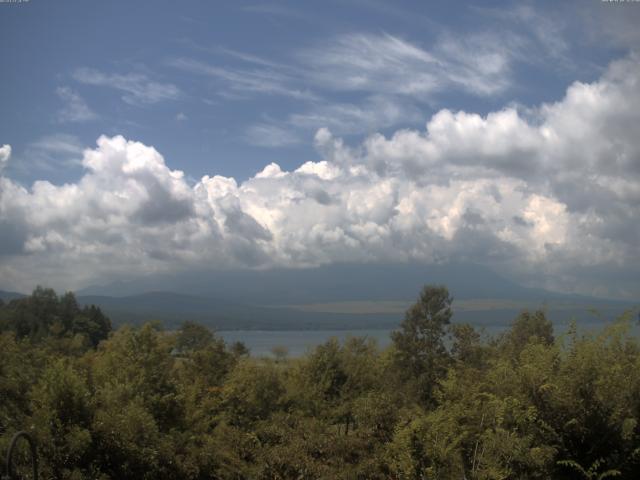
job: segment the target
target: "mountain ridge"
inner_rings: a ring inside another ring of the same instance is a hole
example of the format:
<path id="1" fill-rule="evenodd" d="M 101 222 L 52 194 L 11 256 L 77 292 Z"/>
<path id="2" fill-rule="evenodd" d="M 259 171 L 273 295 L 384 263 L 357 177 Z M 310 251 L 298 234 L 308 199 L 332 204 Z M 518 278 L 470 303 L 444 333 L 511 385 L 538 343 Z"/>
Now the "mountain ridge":
<path id="1" fill-rule="evenodd" d="M 112 283 L 100 286 L 91 286 L 78 290 L 78 295 L 94 295 L 125 296 L 157 291 L 165 291 L 181 294 L 210 297 L 247 303 L 269 305 L 341 301 L 413 299 L 424 284 L 442 284 L 448 287 L 454 298 L 503 298 L 523 300 L 574 299 L 609 301 L 575 294 L 567 294 L 535 288 L 524 287 L 496 273 L 492 269 L 474 264 L 445 264 L 441 265 L 397 264 L 335 264 L 313 268 L 290 269 L 206 271 L 194 271 L 168 275 L 157 275 Z"/>
<path id="2" fill-rule="evenodd" d="M 454 298 L 454 319 L 480 325 L 506 324 L 524 309 L 546 308 L 556 322 L 573 316 L 582 317 L 590 306 L 614 315 L 634 306 L 632 302 L 610 300 L 524 287 L 499 275 L 489 268 L 473 264 L 416 265 L 352 264 L 338 264 L 310 269 L 279 269 L 256 271 L 244 270 L 208 272 L 190 272 L 115 282 L 104 286 L 92 286 L 76 291 L 77 301 L 83 305 L 96 304 L 117 324 L 160 320 L 170 329 L 187 320 L 197 321 L 220 330 L 251 330 L 395 328 L 403 318 L 402 305 L 411 305 L 425 284 L 445 284 Z M 21 294 L 14 292 L 5 292 L 17 299 Z"/>

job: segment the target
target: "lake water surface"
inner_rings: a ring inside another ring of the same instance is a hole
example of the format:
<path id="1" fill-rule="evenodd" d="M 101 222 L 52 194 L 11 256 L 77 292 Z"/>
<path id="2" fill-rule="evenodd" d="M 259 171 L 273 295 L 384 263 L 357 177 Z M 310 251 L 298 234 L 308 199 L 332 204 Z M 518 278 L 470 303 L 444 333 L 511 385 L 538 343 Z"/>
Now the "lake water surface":
<path id="1" fill-rule="evenodd" d="M 221 336 L 227 343 L 241 341 L 247 346 L 254 357 L 271 356 L 273 347 L 287 347 L 289 357 L 300 357 L 315 347 L 334 337 L 342 342 L 350 337 L 365 337 L 375 340 L 379 348 L 385 348 L 391 343 L 390 334 L 393 329 L 354 329 L 352 330 L 295 330 L 273 331 L 245 330 L 223 331 L 217 331 L 216 334 Z M 599 331 L 611 322 L 593 318 L 578 322 L 579 331 Z M 485 335 L 496 335 L 510 326 L 507 322 L 497 325 L 473 325 L 483 331 Z M 553 323 L 556 336 L 564 334 L 569 326 L 569 318 L 562 321 Z M 640 327 L 638 322 L 633 322 L 632 327 L 632 333 L 640 336 Z"/>
<path id="2" fill-rule="evenodd" d="M 327 330 L 277 331 L 221 331 L 215 332 L 228 343 L 239 341 L 243 342 L 250 350 L 252 356 L 266 356 L 271 355 L 271 350 L 277 346 L 287 347 L 290 357 L 303 356 L 307 351 L 325 342 L 334 336 L 342 342 L 349 337 L 367 337 L 375 340 L 382 349 L 390 344 L 390 329 L 383 330 Z"/>

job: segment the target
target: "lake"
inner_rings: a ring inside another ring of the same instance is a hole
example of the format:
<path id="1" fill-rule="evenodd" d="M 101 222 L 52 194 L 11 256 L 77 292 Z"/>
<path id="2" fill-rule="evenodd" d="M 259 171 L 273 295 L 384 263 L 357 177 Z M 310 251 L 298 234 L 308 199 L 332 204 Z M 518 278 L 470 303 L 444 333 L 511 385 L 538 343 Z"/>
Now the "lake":
<path id="1" fill-rule="evenodd" d="M 228 343 L 239 341 L 243 342 L 249 349 L 252 356 L 270 356 L 273 348 L 277 346 L 287 347 L 290 357 L 298 357 L 303 355 L 309 350 L 333 337 L 338 338 L 341 342 L 350 337 L 365 337 L 373 339 L 377 342 L 378 346 L 383 348 L 389 345 L 391 329 L 370 330 L 309 330 L 295 331 L 291 330 L 279 331 L 219 331 L 215 333 L 220 336 Z"/>
<path id="2" fill-rule="evenodd" d="M 349 337 L 364 337 L 374 339 L 380 348 L 385 348 L 391 343 L 390 334 L 393 329 L 354 329 L 352 330 L 294 330 L 272 331 L 250 330 L 216 331 L 216 334 L 220 336 L 228 343 L 239 341 L 243 342 L 254 357 L 267 356 L 272 356 L 271 350 L 278 346 L 286 347 L 290 357 L 300 357 L 315 347 L 324 343 L 331 338 L 335 337 L 342 342 Z M 598 331 L 611 322 L 595 318 L 589 318 L 578 322 L 580 331 Z M 509 322 L 498 324 L 482 325 L 474 324 L 476 328 L 482 329 L 486 335 L 495 335 L 508 328 Z M 562 321 L 554 321 L 554 327 L 556 336 L 566 332 L 571 318 L 566 318 Z M 640 328 L 637 322 L 633 322 L 632 332 L 636 335 L 640 334 Z"/>

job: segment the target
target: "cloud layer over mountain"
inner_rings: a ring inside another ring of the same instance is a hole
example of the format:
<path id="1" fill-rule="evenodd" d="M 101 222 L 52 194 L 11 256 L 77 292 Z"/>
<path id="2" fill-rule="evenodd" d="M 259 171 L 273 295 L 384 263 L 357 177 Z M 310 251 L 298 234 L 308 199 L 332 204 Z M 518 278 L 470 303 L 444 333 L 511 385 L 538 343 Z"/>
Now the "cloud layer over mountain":
<path id="1" fill-rule="evenodd" d="M 4 287 L 25 290 L 40 282 L 66 289 L 121 277 L 180 269 L 319 265 L 334 262 L 472 261 L 487 264 L 538 285 L 562 290 L 628 297 L 640 294 L 640 138 L 640 57 L 633 55 L 611 64 L 598 82 L 571 84 L 562 100 L 532 109 L 506 108 L 483 117 L 470 112 L 441 110 L 429 119 L 424 131 L 401 130 L 389 137 L 373 134 L 357 146 L 347 145 L 324 127 L 316 133 L 315 144 L 323 160 L 308 162 L 289 172 L 272 163 L 240 185 L 232 177 L 206 176 L 193 185 L 153 148 L 119 136 L 98 138 L 97 147 L 83 151 L 84 175 L 76 182 L 58 186 L 41 180 L 26 188 L 6 177 L 0 177 L 0 276 Z M 0 169 L 9 159 L 10 146 L 0 148 Z M 339 53 L 328 51 L 326 61 L 339 66 Z"/>

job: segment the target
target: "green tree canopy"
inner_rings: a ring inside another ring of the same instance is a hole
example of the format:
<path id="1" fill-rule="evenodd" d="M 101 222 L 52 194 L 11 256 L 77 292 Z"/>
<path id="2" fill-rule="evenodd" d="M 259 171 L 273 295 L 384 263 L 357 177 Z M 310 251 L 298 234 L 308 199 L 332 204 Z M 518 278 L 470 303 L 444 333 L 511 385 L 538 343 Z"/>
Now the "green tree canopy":
<path id="1" fill-rule="evenodd" d="M 452 314 L 451 304 L 453 300 L 445 286 L 426 285 L 422 290 L 416 303 L 408 309 L 398 331 L 392 332 L 391 337 L 395 347 L 396 362 L 401 374 L 413 382 L 419 396 L 426 404 L 433 400 L 433 391 L 439 378 L 445 374 L 448 360 L 448 356 L 444 340 Z"/>

